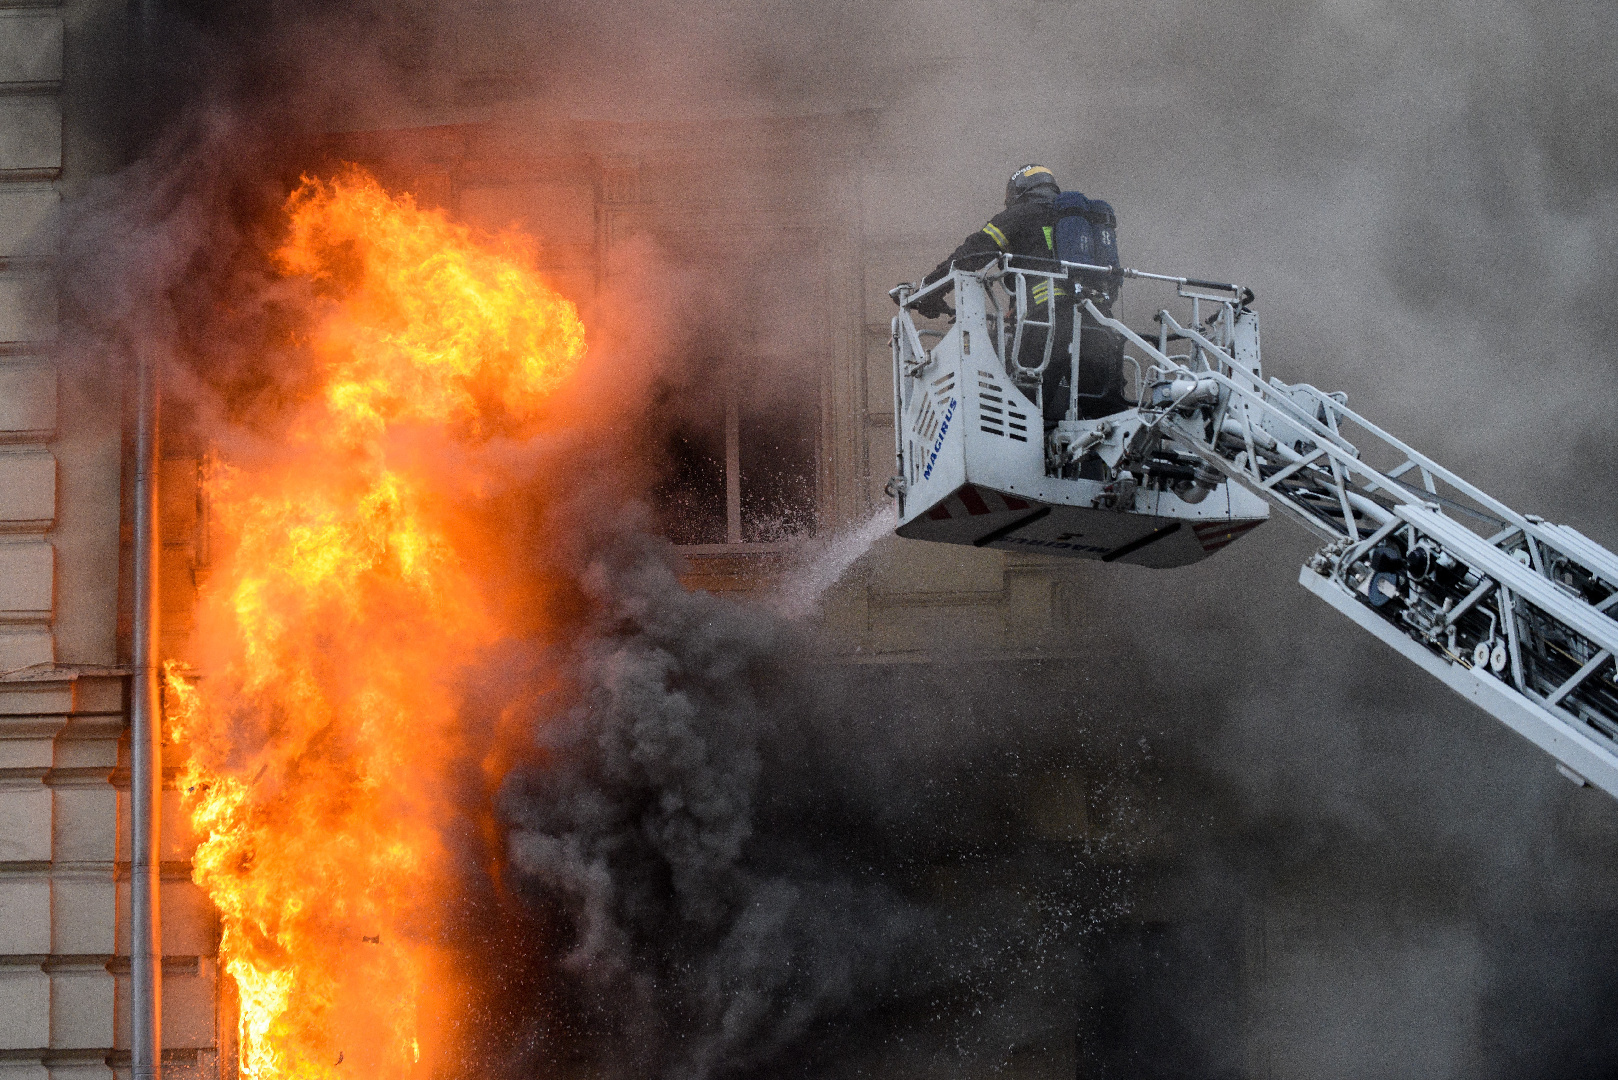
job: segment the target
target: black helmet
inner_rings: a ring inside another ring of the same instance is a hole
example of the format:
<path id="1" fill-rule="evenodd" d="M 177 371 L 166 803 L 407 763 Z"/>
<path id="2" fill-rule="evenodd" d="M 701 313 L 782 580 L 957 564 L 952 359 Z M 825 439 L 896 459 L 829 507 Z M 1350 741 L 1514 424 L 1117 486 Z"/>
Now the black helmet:
<path id="1" fill-rule="evenodd" d="M 1030 163 L 1015 171 L 1007 182 L 1006 193 L 1006 203 L 1007 209 L 1018 201 L 1042 188 L 1048 188 L 1048 196 L 1053 197 L 1061 192 L 1051 170 L 1041 165 Z"/>

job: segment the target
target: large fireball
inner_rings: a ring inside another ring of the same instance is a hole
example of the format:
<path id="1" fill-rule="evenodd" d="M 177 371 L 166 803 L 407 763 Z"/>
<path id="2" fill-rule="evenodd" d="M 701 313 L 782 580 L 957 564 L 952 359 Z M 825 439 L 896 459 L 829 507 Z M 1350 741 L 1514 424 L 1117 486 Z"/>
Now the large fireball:
<path id="1" fill-rule="evenodd" d="M 198 838 L 193 875 L 221 911 L 221 961 L 240 993 L 240 1070 L 254 1080 L 399 1077 L 430 1066 L 433 1004 L 444 983 L 432 937 L 450 877 L 439 829 L 446 810 L 446 768 L 460 750 L 452 682 L 479 651 L 506 634 L 500 588 L 481 559 L 478 514 L 493 440 L 533 434 L 546 397 L 576 369 L 585 347 L 576 308 L 532 272 L 519 251 L 488 240 L 351 170 L 329 182 L 308 180 L 286 201 L 287 238 L 273 259 L 305 306 L 295 354 L 308 368 L 288 384 L 306 388 L 279 420 L 276 449 L 245 464 L 219 463 L 205 483 L 215 519 L 216 563 L 199 601 L 196 681 L 169 676 L 172 737 L 190 752 L 181 788 Z"/>

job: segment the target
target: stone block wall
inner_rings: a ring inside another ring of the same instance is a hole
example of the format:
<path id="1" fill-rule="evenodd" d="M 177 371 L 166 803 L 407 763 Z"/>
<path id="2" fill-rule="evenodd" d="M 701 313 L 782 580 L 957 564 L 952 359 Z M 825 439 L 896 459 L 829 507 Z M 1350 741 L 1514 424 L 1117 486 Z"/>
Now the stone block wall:
<path id="1" fill-rule="evenodd" d="M 129 863 L 126 680 L 120 673 L 56 670 L 30 678 L 0 680 L 0 1080 L 124 1077 L 128 1075 L 129 975 Z M 216 921 L 211 907 L 190 880 L 191 839 L 171 797 L 163 845 L 165 1075 L 176 1080 L 234 1075 L 234 1062 L 221 1060 Z"/>
<path id="2" fill-rule="evenodd" d="M 60 313 L 50 279 L 53 213 L 86 177 L 63 162 L 107 162 L 102 149 L 64 140 L 62 86 L 74 79 L 75 35 L 101 12 L 90 3 L 0 7 L 0 1080 L 112 1080 L 129 1075 L 129 863 L 127 674 L 118 664 L 125 388 L 119 373 L 62 353 L 57 344 Z M 190 879 L 191 840 L 171 795 L 165 824 L 162 901 L 164 915 L 165 1077 L 234 1076 L 234 1063 L 220 1061 L 215 919 Z"/>
<path id="3" fill-rule="evenodd" d="M 56 520 L 57 461 L 50 445 L 58 427 L 57 373 L 48 350 L 55 337 L 56 307 L 43 278 L 50 247 L 41 230 L 58 201 L 55 182 L 61 170 L 61 120 L 56 98 L 62 80 L 64 19 L 56 9 L 0 9 L 0 675 L 54 662 L 53 606 L 55 569 L 54 546 L 49 534 Z"/>
<path id="4" fill-rule="evenodd" d="M 51 534 L 56 521 L 57 461 L 50 445 L 58 429 L 57 372 L 48 350 L 55 337 L 55 304 L 42 288 L 46 250 L 41 250 L 40 229 L 56 203 L 61 161 L 61 122 L 56 97 L 62 78 L 63 18 L 50 9 L 0 10 L 0 680 L 0 820 L 0 1077 L 48 1077 L 47 1057 L 85 1028 L 52 1011 L 58 954 L 55 931 L 54 787 L 47 781 L 55 767 L 54 742 L 73 714 L 74 682 L 25 679 L 54 674 L 55 550 Z M 111 689 L 112 715 L 121 717 L 122 682 L 114 676 L 101 680 L 100 690 Z M 116 762 L 120 721 L 111 730 L 111 759 L 102 785 L 117 798 L 107 778 Z M 102 886 L 112 889 L 114 854 L 102 859 Z M 74 1015 L 87 1012 L 81 994 Z M 84 981 L 62 973 L 79 990 Z M 110 934 L 101 955 L 112 954 Z M 75 996 L 64 984 L 63 1002 Z M 111 981 L 103 960 L 100 977 Z"/>

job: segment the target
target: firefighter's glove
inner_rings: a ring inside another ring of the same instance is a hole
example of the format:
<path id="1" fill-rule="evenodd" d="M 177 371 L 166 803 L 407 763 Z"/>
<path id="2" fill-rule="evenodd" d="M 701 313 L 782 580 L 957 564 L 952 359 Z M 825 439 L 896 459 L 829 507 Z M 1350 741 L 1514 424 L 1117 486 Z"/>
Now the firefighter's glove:
<path id="1" fill-rule="evenodd" d="M 947 304 L 941 290 L 924 297 L 913 305 L 915 311 L 924 318 L 937 318 L 944 315 L 954 316 L 954 310 Z"/>

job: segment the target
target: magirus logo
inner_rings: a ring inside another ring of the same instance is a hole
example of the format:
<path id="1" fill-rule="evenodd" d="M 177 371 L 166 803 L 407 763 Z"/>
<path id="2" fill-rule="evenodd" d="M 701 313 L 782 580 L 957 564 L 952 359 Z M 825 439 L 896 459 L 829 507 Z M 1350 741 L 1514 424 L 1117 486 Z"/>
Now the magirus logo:
<path id="1" fill-rule="evenodd" d="M 931 448 L 926 465 L 923 471 L 923 479 L 929 478 L 950 426 L 958 400 L 952 397 L 947 406 L 937 435 Z"/>

